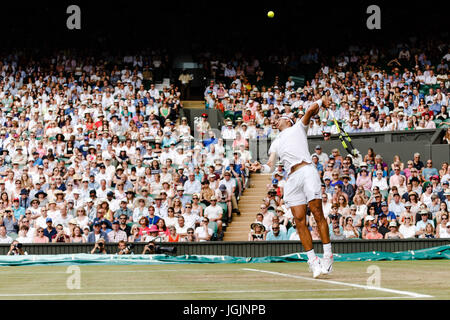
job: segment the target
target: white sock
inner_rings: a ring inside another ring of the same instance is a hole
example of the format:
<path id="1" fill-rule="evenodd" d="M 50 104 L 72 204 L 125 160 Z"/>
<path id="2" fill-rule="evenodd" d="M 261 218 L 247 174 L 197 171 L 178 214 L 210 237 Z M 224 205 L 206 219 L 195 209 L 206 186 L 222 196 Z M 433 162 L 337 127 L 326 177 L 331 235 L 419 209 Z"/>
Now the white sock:
<path id="1" fill-rule="evenodd" d="M 331 252 L 332 246 L 331 248 L 331 243 L 327 243 L 329 244 L 324 244 L 323 247 L 324 252 L 324 256 L 328 256 L 326 257 L 332 256 L 332 250 Z"/>
<path id="2" fill-rule="evenodd" d="M 309 261 L 312 261 L 316 256 L 314 250 L 314 249 L 311 250 L 306 252 L 307 256 Z"/>

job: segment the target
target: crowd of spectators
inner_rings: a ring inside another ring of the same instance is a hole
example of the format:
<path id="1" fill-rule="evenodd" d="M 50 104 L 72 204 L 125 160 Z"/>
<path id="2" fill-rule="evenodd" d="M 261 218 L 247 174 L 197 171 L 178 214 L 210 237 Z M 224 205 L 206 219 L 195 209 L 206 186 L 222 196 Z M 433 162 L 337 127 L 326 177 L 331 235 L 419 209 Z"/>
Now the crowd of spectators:
<path id="1" fill-rule="evenodd" d="M 205 113 L 195 125 L 180 116 L 184 89 L 173 82 L 167 87 L 156 87 L 155 80 L 160 80 L 167 72 L 170 57 L 162 52 L 112 57 L 78 57 L 63 51 L 39 61 L 19 54 L 11 54 L 0 58 L 0 243 L 96 242 L 201 241 L 220 240 L 234 213 L 239 214 L 238 201 L 248 182 L 248 165 L 255 160 L 249 150 L 248 139 L 276 138 L 278 132 L 273 123 L 281 113 L 299 121 L 316 93 L 329 95 L 333 102 L 331 108 L 322 110 L 311 122 L 308 134 L 328 136 L 336 132 L 332 119 L 340 120 L 347 133 L 395 130 L 416 130 L 448 125 L 450 49 L 440 44 L 429 59 L 427 53 L 411 44 L 401 44 L 386 54 L 375 48 L 368 50 L 354 46 L 344 53 L 325 62 L 319 49 L 310 50 L 296 57 L 270 56 L 264 58 L 235 56 L 227 61 L 205 53 L 203 66 L 212 78 L 204 92 L 207 107 L 222 110 L 227 119 L 218 135 L 213 131 Z M 324 211 L 329 221 L 332 238 L 382 237 L 446 237 L 450 193 L 448 189 L 449 169 L 446 162 L 437 170 L 428 159 L 425 167 L 416 157 L 404 163 L 398 158 L 389 164 L 373 151 L 360 158 L 340 156 L 337 149 L 329 157 L 318 148 L 312 158 L 323 178 Z M 283 187 L 287 175 L 278 165 L 265 199 L 248 239 L 295 239 L 295 220 L 282 203 Z M 264 70 L 267 60 L 284 72 L 295 69 L 296 63 L 320 65 L 318 73 L 300 87 L 291 77 L 274 76 L 271 82 Z M 313 237 L 317 237 L 315 222 L 310 220 Z M 450 144 L 450 130 L 443 141 Z M 194 131 L 201 134 L 196 141 Z M 232 146 L 223 142 L 232 139 Z"/>
<path id="2" fill-rule="evenodd" d="M 214 56 L 205 61 L 208 71 L 215 79 L 205 88 L 204 95 L 207 108 L 221 109 L 225 114 L 225 118 L 232 120 L 236 125 L 240 123 L 248 128 L 252 126 L 253 130 L 247 130 L 245 138 L 272 137 L 277 134 L 272 122 L 281 114 L 288 114 L 294 117 L 301 117 L 312 102 L 314 92 L 329 96 L 332 100 L 331 108 L 327 109 L 322 107 L 318 115 L 311 120 L 307 135 L 328 135 L 338 133 L 333 119 L 339 120 L 343 129 L 350 133 L 432 129 L 450 126 L 449 103 L 450 93 L 448 89 L 450 84 L 450 49 L 446 43 L 429 43 L 435 50 L 415 46 L 414 41 L 409 43 L 399 43 L 386 52 L 376 48 L 364 48 L 350 45 L 347 52 L 325 59 L 319 49 L 311 50 L 293 60 L 291 56 L 269 56 L 263 61 L 255 57 L 248 59 L 240 57 L 224 57 L 220 59 Z M 317 65 L 316 73 L 301 86 L 296 78 L 289 76 L 289 71 L 294 62 L 304 65 Z M 287 77 L 276 76 L 268 79 L 264 68 L 278 63 Z"/>
<path id="3" fill-rule="evenodd" d="M 444 42 L 434 43 L 434 48 L 417 46 L 416 39 L 410 39 L 410 43 L 399 43 L 386 52 L 375 48 L 366 49 L 351 45 L 348 50 L 325 61 L 318 49 L 305 52 L 296 63 L 320 65 L 318 72 L 301 86 L 290 76 L 284 79 L 276 75 L 272 81 L 267 81 L 262 61 L 255 57 L 248 59 L 237 57 L 219 59 L 213 55 L 209 61 L 209 70 L 216 81 L 212 80 L 204 91 L 205 106 L 223 111 L 226 119 L 222 131 L 222 138 L 234 140 L 233 144 L 245 149 L 249 139 L 275 139 L 278 133 L 274 123 L 280 115 L 288 115 L 295 121 L 299 121 L 317 93 L 329 96 L 333 102 L 328 110 L 323 107 L 311 121 L 307 134 L 311 136 L 322 135 L 327 139 L 330 135 L 338 133 L 334 120 L 349 134 L 369 132 L 447 128 L 441 143 L 450 144 L 449 75 L 450 47 Z M 397 155 L 390 161 L 371 149 L 364 155 L 353 155 L 341 156 L 336 148 L 329 157 L 318 145 L 312 158 L 323 180 L 323 208 L 329 224 L 331 239 L 432 238 L 443 238 L 450 237 L 449 209 L 450 193 L 449 185 L 450 173 L 448 162 L 433 165 L 432 159 L 427 159 L 424 166 L 418 153 L 403 163 Z M 298 240 L 293 217 L 282 201 L 283 189 L 287 174 L 280 164 L 275 172 L 265 200 L 248 235 L 248 240 Z M 282 57 L 269 56 L 265 62 L 276 61 L 287 69 L 294 63 L 290 56 Z M 311 216 L 309 224 L 314 239 L 319 239 L 315 221 Z"/>
<path id="4" fill-rule="evenodd" d="M 434 166 L 431 158 L 422 163 L 419 152 L 414 154 L 414 158 L 404 162 L 396 155 L 391 162 L 369 149 L 366 155 L 356 158 L 351 155 L 340 155 L 338 148 L 333 150 L 329 155 L 322 151 L 321 145 L 316 145 L 312 159 L 322 179 L 322 195 L 323 211 L 329 225 L 331 240 L 359 239 L 446 238 L 450 238 L 449 210 L 450 206 L 450 168 L 448 162 L 443 162 L 439 168 Z M 272 176 L 272 182 L 267 186 L 268 191 L 249 233 L 249 241 L 262 240 L 300 240 L 295 227 L 295 221 L 290 210 L 284 206 L 282 199 L 287 173 L 283 168 L 282 163 L 277 163 L 277 167 Z M 309 214 L 307 223 L 310 229 L 313 240 L 319 240 L 319 234 L 313 216 Z"/>
<path id="5" fill-rule="evenodd" d="M 239 213 L 237 202 L 241 193 L 245 188 L 245 168 L 233 159 L 233 152 L 223 149 L 216 138 L 194 141 L 194 134 L 185 117 L 179 116 L 182 108 L 180 89 L 173 83 L 158 89 L 153 81 L 164 74 L 164 56 L 155 54 L 143 59 L 140 54 L 105 58 L 95 56 L 78 59 L 63 51 L 39 61 L 17 53 L 0 58 L 0 243 L 37 243 L 62 242 L 67 243 L 104 242 L 204 241 L 221 239 L 233 212 Z M 206 114 L 201 126 L 210 127 Z"/>

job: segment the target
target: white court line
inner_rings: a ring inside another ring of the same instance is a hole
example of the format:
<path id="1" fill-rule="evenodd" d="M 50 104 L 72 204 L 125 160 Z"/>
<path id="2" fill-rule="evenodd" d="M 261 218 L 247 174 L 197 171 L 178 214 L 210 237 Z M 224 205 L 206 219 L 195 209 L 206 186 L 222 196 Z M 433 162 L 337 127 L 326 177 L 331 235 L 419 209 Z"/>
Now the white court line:
<path id="1" fill-rule="evenodd" d="M 310 278 L 296 275 L 287 274 L 276 272 L 247 268 L 243 268 L 242 270 L 257 272 L 266 273 L 281 276 L 306 280 L 322 282 L 331 284 L 348 286 L 358 288 L 370 290 L 374 290 L 398 294 L 405 295 L 415 298 L 432 298 L 433 296 L 416 293 L 407 291 L 403 291 L 385 288 L 349 283 L 335 281 L 331 280 L 319 279 Z"/>
<path id="2" fill-rule="evenodd" d="M 286 289 L 284 290 L 263 290 L 265 291 L 257 290 L 229 290 L 225 291 L 221 290 L 217 290 L 209 291 L 211 290 L 201 291 L 164 291 L 142 292 L 94 292 L 82 293 L 78 292 L 60 293 L 28 293 L 6 294 L 0 294 L 0 297 L 20 297 L 43 296 L 69 296 L 98 295 L 151 295 L 174 294 L 192 294 L 229 293 L 270 293 L 293 292 L 305 292 L 328 291 L 348 291 L 352 289 Z"/>
<path id="3" fill-rule="evenodd" d="M 273 299 L 276 300 L 366 300 L 393 299 L 408 299 L 411 297 L 403 296 L 395 296 L 391 297 L 372 297 L 352 298 L 313 298 L 293 299 Z"/>
<path id="4" fill-rule="evenodd" d="M 159 272 L 157 273 L 166 272 L 181 272 L 179 271 L 186 272 L 205 272 L 205 270 L 199 270 L 201 269 L 196 270 L 192 269 L 193 270 L 172 269 L 164 270 L 134 270 L 136 271 L 128 270 L 101 270 L 103 271 L 95 270 L 84 270 L 83 267 L 80 267 L 81 273 L 97 273 L 101 272 L 102 273 L 146 273 Z M 57 272 L 47 271 L 26 272 L 18 271 L 0 271 L 0 278 L 2 274 L 15 274 L 19 275 L 26 274 L 68 274 L 64 271 L 55 271 Z M 237 271 L 239 270 L 223 269 L 214 269 L 214 272 L 219 271 Z"/>

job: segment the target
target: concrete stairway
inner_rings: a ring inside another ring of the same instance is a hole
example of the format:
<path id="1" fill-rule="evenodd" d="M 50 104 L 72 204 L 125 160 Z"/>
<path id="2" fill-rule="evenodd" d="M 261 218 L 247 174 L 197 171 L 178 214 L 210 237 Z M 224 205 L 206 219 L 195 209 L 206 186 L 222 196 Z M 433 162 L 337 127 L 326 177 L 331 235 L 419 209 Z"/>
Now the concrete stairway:
<path id="1" fill-rule="evenodd" d="M 233 214 L 233 220 L 224 233 L 224 241 L 247 241 L 251 223 L 255 222 L 256 215 L 260 210 L 260 206 L 263 202 L 262 200 L 267 194 L 267 186 L 271 181 L 271 174 L 252 174 L 250 178 L 250 187 L 246 189 L 240 199 L 239 204 L 240 216 Z"/>

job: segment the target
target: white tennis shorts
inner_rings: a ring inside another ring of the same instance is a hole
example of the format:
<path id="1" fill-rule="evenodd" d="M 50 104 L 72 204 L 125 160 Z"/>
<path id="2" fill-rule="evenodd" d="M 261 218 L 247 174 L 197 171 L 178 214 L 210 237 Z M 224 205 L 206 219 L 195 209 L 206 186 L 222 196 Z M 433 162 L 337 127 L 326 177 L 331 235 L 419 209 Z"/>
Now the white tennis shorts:
<path id="1" fill-rule="evenodd" d="M 284 187 L 284 196 L 283 198 L 285 203 L 288 208 L 300 205 L 305 205 L 311 201 L 315 199 L 321 199 L 321 182 L 320 177 L 317 170 L 313 164 L 311 164 L 302 167 L 289 176 L 287 181 Z"/>

